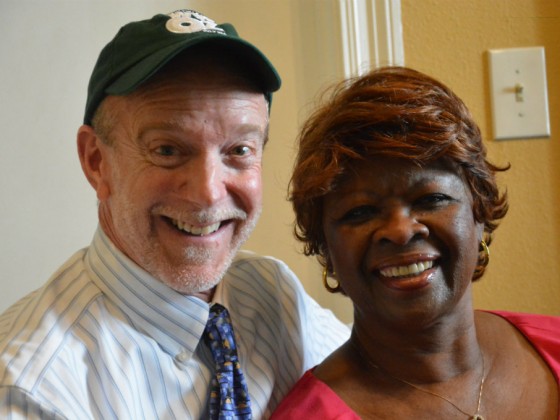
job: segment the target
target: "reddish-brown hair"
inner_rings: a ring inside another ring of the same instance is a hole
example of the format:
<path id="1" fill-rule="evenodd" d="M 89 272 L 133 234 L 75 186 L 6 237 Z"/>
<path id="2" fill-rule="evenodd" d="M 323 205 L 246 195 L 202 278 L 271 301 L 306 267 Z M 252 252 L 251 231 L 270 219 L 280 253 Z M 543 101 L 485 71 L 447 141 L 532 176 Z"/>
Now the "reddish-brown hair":
<path id="1" fill-rule="evenodd" d="M 499 167 L 488 162 L 480 131 L 463 101 L 442 83 L 418 71 L 401 67 L 385 67 L 371 71 L 363 76 L 345 81 L 335 87 L 328 98 L 306 121 L 299 136 L 299 150 L 290 185 L 289 197 L 296 213 L 295 235 L 304 245 L 305 255 L 317 255 L 322 265 L 326 266 L 327 251 L 322 225 L 324 196 L 335 189 L 337 182 L 355 162 L 373 156 L 382 156 L 407 159 L 421 166 L 439 159 L 447 160 L 462 171 L 473 198 L 473 214 L 476 221 L 484 224 L 485 241 L 489 244 L 500 219 L 508 212 L 507 193 L 501 194 L 496 183 L 495 172 L 508 170 L 509 166 Z M 473 279 L 481 277 L 487 263 L 482 256 Z"/>

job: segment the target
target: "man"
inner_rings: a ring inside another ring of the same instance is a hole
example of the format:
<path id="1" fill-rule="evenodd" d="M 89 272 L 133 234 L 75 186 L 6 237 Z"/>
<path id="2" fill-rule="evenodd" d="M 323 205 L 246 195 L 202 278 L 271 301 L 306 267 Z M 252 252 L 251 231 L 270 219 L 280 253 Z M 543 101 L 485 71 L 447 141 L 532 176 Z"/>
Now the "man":
<path id="1" fill-rule="evenodd" d="M 266 418 L 304 371 L 316 364 L 348 337 L 347 329 L 306 295 L 293 273 L 280 261 L 237 250 L 253 229 L 261 209 L 261 162 L 268 131 L 268 116 L 272 94 L 281 84 L 273 65 L 254 46 L 238 37 L 232 25 L 217 25 L 210 19 L 194 11 L 184 10 L 125 25 L 101 53 L 90 80 L 84 123 L 76 135 L 81 166 L 99 201 L 99 227 L 90 247 L 73 255 L 46 284 L 10 308 L 0 319 L 0 418 L 129 418 Z"/>

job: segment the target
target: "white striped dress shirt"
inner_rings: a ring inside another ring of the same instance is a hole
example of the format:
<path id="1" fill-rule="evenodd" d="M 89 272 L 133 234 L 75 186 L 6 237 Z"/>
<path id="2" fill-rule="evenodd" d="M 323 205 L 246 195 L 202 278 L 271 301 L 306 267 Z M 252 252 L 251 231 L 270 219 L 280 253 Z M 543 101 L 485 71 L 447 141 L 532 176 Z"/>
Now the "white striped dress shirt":
<path id="1" fill-rule="evenodd" d="M 207 402 L 213 363 L 210 352 L 201 337 L 209 314 L 209 304 L 197 298 L 179 294 L 153 278 L 116 249 L 99 228 L 90 247 L 77 253 L 66 262 L 44 286 L 16 303 L 0 317 L 0 419 L 202 419 L 207 417 Z M 348 338 L 349 330 L 328 311 L 319 307 L 304 291 L 298 280 L 285 264 L 275 259 L 241 251 L 215 292 L 214 301 L 223 304 L 230 311 L 242 366 L 246 376 L 255 419 L 266 418 L 304 371 L 316 364 Z"/>

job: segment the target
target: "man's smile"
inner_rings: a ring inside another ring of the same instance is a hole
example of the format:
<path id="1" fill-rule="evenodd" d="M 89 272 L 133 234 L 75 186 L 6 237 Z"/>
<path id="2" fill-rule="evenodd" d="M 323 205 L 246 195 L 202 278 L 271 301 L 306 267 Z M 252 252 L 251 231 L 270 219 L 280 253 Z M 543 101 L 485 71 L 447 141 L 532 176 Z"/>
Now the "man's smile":
<path id="1" fill-rule="evenodd" d="M 196 236 L 205 236 L 210 234 L 218 230 L 221 226 L 221 222 L 217 222 L 206 226 L 195 226 L 191 224 L 174 219 L 169 219 L 171 223 L 177 228 L 182 231 Z"/>

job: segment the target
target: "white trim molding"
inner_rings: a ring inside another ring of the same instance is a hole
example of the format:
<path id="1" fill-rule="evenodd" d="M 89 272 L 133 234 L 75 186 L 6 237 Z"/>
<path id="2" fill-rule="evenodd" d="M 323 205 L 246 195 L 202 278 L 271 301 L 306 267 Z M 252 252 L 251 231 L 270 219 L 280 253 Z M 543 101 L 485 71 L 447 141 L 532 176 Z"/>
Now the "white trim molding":
<path id="1" fill-rule="evenodd" d="M 402 30 L 401 7 L 400 0 L 338 0 L 340 17 L 343 65 L 345 78 L 360 75 L 373 67 L 388 65 L 404 65 L 404 52 Z"/>

